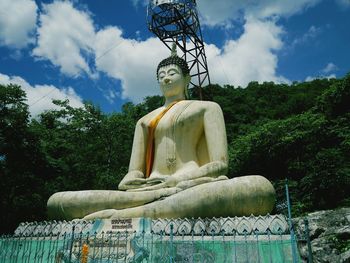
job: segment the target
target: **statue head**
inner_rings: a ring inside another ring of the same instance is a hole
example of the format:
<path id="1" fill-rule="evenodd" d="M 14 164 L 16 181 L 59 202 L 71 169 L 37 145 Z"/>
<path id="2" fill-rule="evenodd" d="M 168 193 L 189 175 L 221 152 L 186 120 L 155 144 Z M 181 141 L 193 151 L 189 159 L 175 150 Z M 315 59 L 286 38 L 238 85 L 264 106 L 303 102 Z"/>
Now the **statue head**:
<path id="1" fill-rule="evenodd" d="M 190 76 L 190 71 L 188 66 L 185 60 L 177 56 L 176 49 L 176 44 L 174 44 L 172 50 L 171 56 L 165 59 L 160 62 L 157 68 L 157 80 L 159 81 L 163 94 L 167 96 L 164 89 L 164 85 L 169 84 L 165 82 L 174 82 L 174 85 L 179 85 L 178 89 L 182 89 L 184 94 L 187 99 L 188 97 L 188 86 L 190 82 L 191 77 Z"/>

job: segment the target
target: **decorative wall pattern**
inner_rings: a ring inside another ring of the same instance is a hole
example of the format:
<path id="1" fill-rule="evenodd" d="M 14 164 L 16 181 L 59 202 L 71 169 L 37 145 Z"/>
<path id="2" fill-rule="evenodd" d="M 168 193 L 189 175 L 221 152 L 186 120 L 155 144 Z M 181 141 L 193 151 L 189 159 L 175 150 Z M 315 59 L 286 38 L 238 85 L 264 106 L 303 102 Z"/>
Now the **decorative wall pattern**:
<path id="1" fill-rule="evenodd" d="M 280 235 L 289 233 L 289 227 L 286 219 L 284 215 L 270 215 L 254 217 L 253 215 L 249 217 L 217 218 L 193 219 L 164 219 L 150 220 L 151 226 L 149 232 L 156 234 L 170 235 L 171 233 L 176 236 L 189 235 L 203 236 L 220 235 L 230 236 L 235 235 Z M 21 223 L 15 231 L 14 236 L 61 236 L 72 233 L 73 227 L 75 233 L 92 233 L 96 231 L 96 225 L 100 223 L 97 221 L 73 220 L 75 221 L 50 221 L 26 223 Z M 144 230 L 138 229 L 132 231 L 141 232 Z"/>
<path id="2" fill-rule="evenodd" d="M 173 235 L 206 235 L 206 236 L 222 234 L 226 235 L 249 235 L 256 234 L 263 235 L 270 234 L 274 235 L 289 234 L 289 227 L 286 219 L 284 215 L 270 215 L 254 217 L 253 215 L 249 217 L 217 218 L 195 219 L 160 219 L 152 221 L 152 231 L 157 234 L 164 233 L 162 234 L 170 235 L 172 226 Z"/>

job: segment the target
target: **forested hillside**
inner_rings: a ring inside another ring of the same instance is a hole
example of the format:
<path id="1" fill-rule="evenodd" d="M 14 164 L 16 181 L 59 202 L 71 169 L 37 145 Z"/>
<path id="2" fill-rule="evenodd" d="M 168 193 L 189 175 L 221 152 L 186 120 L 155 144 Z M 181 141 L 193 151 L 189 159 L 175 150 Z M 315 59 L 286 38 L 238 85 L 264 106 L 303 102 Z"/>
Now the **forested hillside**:
<path id="1" fill-rule="evenodd" d="M 294 216 L 305 212 L 350 205 L 350 74 L 342 79 L 325 79 L 302 83 L 282 84 L 252 82 L 246 88 L 212 85 L 203 90 L 204 99 L 214 101 L 220 104 L 224 112 L 229 146 L 229 177 L 251 174 L 261 174 L 271 180 L 276 187 L 279 198 L 283 196 L 284 179 L 289 179 Z M 131 151 L 134 127 L 137 120 L 146 113 L 162 105 L 163 100 L 160 96 L 148 97 L 140 104 L 126 103 L 120 113 L 104 114 L 96 105 L 86 102 L 84 108 L 79 109 L 71 108 L 66 101 L 54 101 L 61 109 L 43 113 L 36 119 L 30 118 L 26 102 L 26 95 L 20 87 L 12 85 L 0 86 L 0 221 L 0 233 L 10 232 L 22 221 L 46 220 L 46 202 L 49 196 L 57 191 L 95 189 L 116 189 L 119 182 L 126 172 Z M 192 98 L 197 98 L 196 90 L 191 90 Z"/>

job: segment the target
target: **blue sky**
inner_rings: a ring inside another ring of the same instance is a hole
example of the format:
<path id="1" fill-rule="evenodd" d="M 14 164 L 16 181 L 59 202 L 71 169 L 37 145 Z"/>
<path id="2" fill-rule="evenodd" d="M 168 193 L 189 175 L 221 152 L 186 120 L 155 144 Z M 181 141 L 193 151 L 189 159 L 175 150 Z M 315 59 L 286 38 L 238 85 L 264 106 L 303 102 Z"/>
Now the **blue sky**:
<path id="1" fill-rule="evenodd" d="M 148 31 L 146 24 L 146 0 L 74 0 L 70 1 L 0 0 L 0 83 L 5 84 L 12 83 L 19 84 L 26 90 L 32 116 L 54 107 L 50 100 L 69 98 L 72 106 L 79 107 L 85 101 L 91 101 L 105 112 L 120 111 L 122 105 L 129 100 L 137 104 L 146 96 L 160 94 L 154 73 L 158 62 L 170 54 L 163 44 Z M 212 82 L 222 85 L 228 84 L 244 87 L 251 81 L 264 81 L 287 82 L 311 80 L 317 78 L 341 77 L 350 71 L 350 0 L 197 0 L 206 50 L 210 74 Z"/>

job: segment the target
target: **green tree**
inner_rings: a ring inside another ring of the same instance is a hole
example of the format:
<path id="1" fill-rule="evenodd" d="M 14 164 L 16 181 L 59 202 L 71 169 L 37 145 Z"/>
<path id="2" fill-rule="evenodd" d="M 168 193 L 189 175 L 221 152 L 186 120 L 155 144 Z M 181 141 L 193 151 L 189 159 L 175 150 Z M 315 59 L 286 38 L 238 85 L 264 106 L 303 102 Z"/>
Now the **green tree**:
<path id="1" fill-rule="evenodd" d="M 0 226 L 0 232 L 8 232 L 15 228 L 21 221 L 45 220 L 45 203 L 46 197 L 41 194 L 45 177 L 40 171 L 43 165 L 44 165 L 38 142 L 38 138 L 28 129 L 29 119 L 28 107 L 25 102 L 26 98 L 25 92 L 18 86 L 14 85 L 0 85 L 0 184 L 0 208 L 1 212 L 0 219 L 2 223 Z"/>
<path id="2" fill-rule="evenodd" d="M 247 174 L 262 174 L 273 181 L 281 199 L 284 192 L 282 183 L 285 178 L 289 178 L 291 185 L 290 189 L 295 208 L 294 213 L 299 214 L 311 210 L 332 208 L 349 203 L 349 198 L 347 193 L 350 188 L 350 140 L 350 112 L 349 101 L 350 79 L 349 75 L 342 80 L 333 81 L 320 97 L 315 100 L 316 106 L 310 108 L 310 110 L 298 115 L 294 115 L 282 120 L 271 120 L 260 126 L 256 126 L 254 130 L 243 136 L 237 138 L 229 145 L 230 165 L 230 176 L 237 176 Z"/>

